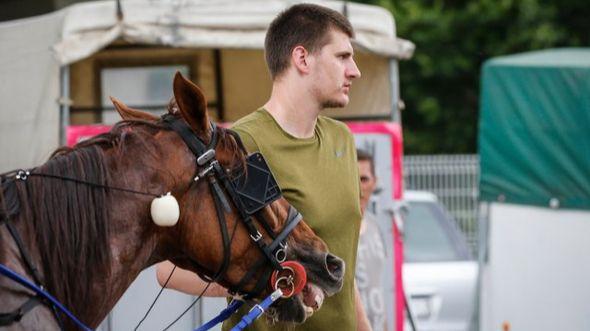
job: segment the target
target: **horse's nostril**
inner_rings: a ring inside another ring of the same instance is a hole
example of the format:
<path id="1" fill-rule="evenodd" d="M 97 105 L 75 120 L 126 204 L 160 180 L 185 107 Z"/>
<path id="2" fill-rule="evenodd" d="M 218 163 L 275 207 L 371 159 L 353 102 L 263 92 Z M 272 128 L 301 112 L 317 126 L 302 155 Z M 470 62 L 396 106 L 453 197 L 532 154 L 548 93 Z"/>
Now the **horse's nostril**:
<path id="1" fill-rule="evenodd" d="M 338 257 L 327 252 L 326 257 L 326 268 L 330 275 L 337 280 L 341 280 L 342 279 L 344 275 L 345 265 L 344 261 Z"/>

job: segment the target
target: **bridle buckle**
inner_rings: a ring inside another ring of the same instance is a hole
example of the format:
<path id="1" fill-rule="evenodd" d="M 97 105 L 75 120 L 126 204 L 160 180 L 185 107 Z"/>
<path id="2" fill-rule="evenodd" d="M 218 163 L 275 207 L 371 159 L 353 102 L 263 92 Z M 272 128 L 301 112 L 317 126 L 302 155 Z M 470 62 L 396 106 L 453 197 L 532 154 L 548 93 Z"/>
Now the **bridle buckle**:
<path id="1" fill-rule="evenodd" d="M 28 171 L 23 170 L 19 170 L 16 174 L 15 178 L 18 180 L 26 181 L 30 175 L 30 172 Z"/>
<path id="2" fill-rule="evenodd" d="M 254 242 L 258 242 L 261 238 L 262 240 L 262 234 L 258 231 L 256 231 L 256 234 L 250 234 L 250 237 Z"/>

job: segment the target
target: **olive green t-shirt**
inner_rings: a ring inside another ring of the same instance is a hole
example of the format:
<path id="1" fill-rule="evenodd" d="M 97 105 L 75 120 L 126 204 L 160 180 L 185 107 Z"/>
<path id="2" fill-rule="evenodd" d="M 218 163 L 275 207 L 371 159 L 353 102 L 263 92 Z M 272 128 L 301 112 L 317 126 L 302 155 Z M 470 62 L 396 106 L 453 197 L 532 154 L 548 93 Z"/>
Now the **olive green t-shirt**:
<path id="1" fill-rule="evenodd" d="M 298 139 L 284 131 L 266 110 L 259 109 L 235 123 L 233 129 L 238 132 L 249 152 L 261 151 L 273 173 L 286 199 L 300 211 L 308 225 L 327 243 L 330 252 L 342 258 L 346 264 L 345 280 L 342 291 L 332 297 L 326 298 L 322 307 L 304 323 L 296 327 L 295 330 L 338 330 L 347 331 L 356 329 L 353 281 L 361 216 L 359 200 L 359 179 L 354 140 L 348 128 L 341 122 L 322 116 L 318 118 L 313 138 Z M 288 327 L 280 323 L 269 327 L 264 316 L 254 323 L 248 330 L 293 330 L 293 326 Z M 224 324 L 223 330 L 228 330 L 237 323 L 246 311 L 243 309 Z"/>

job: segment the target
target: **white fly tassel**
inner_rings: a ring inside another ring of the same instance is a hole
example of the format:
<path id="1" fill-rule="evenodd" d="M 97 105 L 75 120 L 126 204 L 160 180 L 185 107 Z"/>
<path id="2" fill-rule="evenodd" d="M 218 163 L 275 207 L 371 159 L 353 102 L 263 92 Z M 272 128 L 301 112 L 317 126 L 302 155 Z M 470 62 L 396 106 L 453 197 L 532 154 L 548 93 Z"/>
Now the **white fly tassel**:
<path id="1" fill-rule="evenodd" d="M 154 198 L 151 204 L 151 216 L 154 223 L 160 226 L 164 226 L 168 227 L 173 226 L 178 222 L 180 213 L 179 205 L 175 197 L 169 192 L 165 195 L 157 198 Z"/>

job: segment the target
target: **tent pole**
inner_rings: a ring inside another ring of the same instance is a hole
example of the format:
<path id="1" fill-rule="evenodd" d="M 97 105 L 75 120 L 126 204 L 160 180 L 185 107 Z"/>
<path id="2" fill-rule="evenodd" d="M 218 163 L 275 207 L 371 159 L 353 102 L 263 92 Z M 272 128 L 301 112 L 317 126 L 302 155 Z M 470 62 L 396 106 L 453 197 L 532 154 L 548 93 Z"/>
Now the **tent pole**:
<path id="1" fill-rule="evenodd" d="M 398 62 L 396 59 L 391 58 L 389 61 L 389 76 L 391 92 L 391 121 L 396 122 L 401 124 L 401 110 L 399 106 L 400 102 L 400 88 Z"/>
<path id="2" fill-rule="evenodd" d="M 228 120 L 225 117 L 224 100 L 223 77 L 221 53 L 221 50 L 217 48 L 213 50 L 214 59 L 215 81 L 216 94 L 217 98 L 216 102 L 217 106 L 217 114 L 218 120 L 223 122 Z"/>
<path id="3" fill-rule="evenodd" d="M 60 96 L 59 101 L 60 121 L 59 140 L 59 144 L 62 146 L 66 145 L 67 141 L 67 129 L 70 123 L 70 107 L 71 103 L 70 94 L 70 86 L 69 81 L 70 77 L 69 72 L 70 66 L 60 66 Z"/>
<path id="4" fill-rule="evenodd" d="M 121 3 L 120 0 L 116 0 L 116 15 L 117 19 L 119 22 L 123 20 L 124 16 L 122 9 Z"/>

